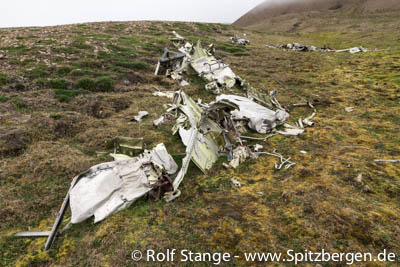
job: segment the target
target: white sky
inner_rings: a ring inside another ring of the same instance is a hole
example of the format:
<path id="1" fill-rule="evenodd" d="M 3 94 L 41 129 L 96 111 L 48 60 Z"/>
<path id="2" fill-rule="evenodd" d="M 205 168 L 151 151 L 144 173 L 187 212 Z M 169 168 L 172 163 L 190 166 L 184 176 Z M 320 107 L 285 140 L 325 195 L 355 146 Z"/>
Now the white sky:
<path id="1" fill-rule="evenodd" d="M 1 0 L 0 9 L 0 27 L 39 26 L 46 26 L 87 22 L 112 21 L 158 20 L 210 22 L 232 23 L 241 16 L 264 0 L 129 0 L 114 0 L 110 1 L 102 0 Z"/>

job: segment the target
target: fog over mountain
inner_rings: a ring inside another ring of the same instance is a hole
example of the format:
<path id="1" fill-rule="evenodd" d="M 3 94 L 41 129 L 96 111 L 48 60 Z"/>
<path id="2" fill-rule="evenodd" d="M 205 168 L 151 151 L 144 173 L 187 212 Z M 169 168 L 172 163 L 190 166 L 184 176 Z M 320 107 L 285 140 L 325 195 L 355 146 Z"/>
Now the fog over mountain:
<path id="1" fill-rule="evenodd" d="M 370 12 L 378 12 L 384 10 L 391 10 L 400 8 L 400 0 L 319 0 L 267 0 L 256 7 L 237 20 L 234 25 L 245 27 L 262 23 L 272 18 L 292 14 L 302 14 L 306 13 L 311 14 L 317 12 L 320 14 L 342 11 L 351 11 L 359 13 Z"/>

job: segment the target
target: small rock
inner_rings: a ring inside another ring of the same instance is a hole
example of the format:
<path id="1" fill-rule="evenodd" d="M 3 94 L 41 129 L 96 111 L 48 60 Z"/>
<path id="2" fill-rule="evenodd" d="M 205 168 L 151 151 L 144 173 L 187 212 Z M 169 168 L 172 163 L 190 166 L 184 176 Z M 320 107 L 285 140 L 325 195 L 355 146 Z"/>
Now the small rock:
<path id="1" fill-rule="evenodd" d="M 346 106 L 345 111 L 349 113 L 354 111 L 354 107 L 347 107 Z"/>
<path id="2" fill-rule="evenodd" d="M 0 59 L 5 59 L 5 55 L 4 54 L 0 54 Z"/>
<path id="3" fill-rule="evenodd" d="M 362 180 L 363 176 L 361 172 L 355 179 L 356 182 L 360 184 L 362 183 Z"/>
<path id="4" fill-rule="evenodd" d="M 305 154 L 307 154 L 307 152 L 302 150 L 301 152 L 300 150 L 300 153 Z"/>
<path id="5" fill-rule="evenodd" d="M 371 193 L 372 191 L 368 185 L 365 185 L 362 190 L 363 193 Z"/>

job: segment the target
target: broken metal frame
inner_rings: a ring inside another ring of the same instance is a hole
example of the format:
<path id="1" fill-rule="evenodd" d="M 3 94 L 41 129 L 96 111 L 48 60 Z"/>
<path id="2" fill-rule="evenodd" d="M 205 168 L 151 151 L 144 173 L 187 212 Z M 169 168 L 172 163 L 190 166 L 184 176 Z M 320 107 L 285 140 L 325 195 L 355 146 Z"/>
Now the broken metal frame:
<path id="1" fill-rule="evenodd" d="M 58 230 L 61 224 L 67 208 L 67 206 L 69 202 L 70 197 L 70 193 L 73 187 L 76 185 L 80 178 L 84 176 L 88 171 L 85 172 L 73 178 L 70 187 L 65 197 L 60 209 L 58 213 L 55 221 L 52 227 L 51 231 L 46 231 L 36 232 L 38 231 L 20 232 L 17 233 L 13 236 L 20 237 L 48 237 L 44 247 L 44 250 L 48 250 L 52 247 L 55 240 L 59 232 Z"/>

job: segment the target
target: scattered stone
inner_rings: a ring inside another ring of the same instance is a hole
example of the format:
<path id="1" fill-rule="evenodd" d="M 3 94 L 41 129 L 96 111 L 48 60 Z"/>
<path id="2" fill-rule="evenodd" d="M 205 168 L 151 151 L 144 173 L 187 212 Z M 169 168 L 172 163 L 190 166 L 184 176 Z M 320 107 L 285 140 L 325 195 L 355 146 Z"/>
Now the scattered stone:
<path id="1" fill-rule="evenodd" d="M 349 113 L 354 111 L 354 107 L 347 107 L 346 106 L 345 111 Z"/>
<path id="2" fill-rule="evenodd" d="M 372 193 L 372 191 L 368 185 L 365 185 L 362 190 L 363 193 Z"/>
<path id="3" fill-rule="evenodd" d="M 355 179 L 356 182 L 360 184 L 362 183 L 362 180 L 363 176 L 361 172 Z"/>
<path id="4" fill-rule="evenodd" d="M 303 150 L 301 151 L 300 152 L 300 153 L 305 154 L 307 154 L 307 152 Z"/>

